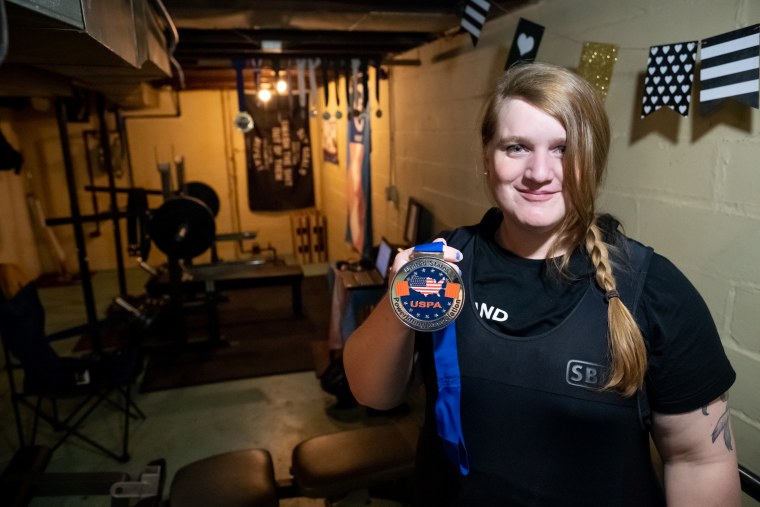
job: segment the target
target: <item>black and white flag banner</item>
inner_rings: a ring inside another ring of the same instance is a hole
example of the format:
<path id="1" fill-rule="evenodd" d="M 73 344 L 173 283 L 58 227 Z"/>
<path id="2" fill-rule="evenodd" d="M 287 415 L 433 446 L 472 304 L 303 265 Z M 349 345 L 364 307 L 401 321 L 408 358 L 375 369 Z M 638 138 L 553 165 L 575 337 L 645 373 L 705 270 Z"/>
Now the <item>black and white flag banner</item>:
<path id="1" fill-rule="evenodd" d="M 700 77 L 700 113 L 705 114 L 711 111 L 722 101 L 730 98 L 747 104 L 755 108 L 759 108 L 760 82 L 760 23 L 747 27 L 702 40 L 700 55 L 701 62 Z"/>
<path id="2" fill-rule="evenodd" d="M 490 2 L 486 0 L 469 0 L 466 6 L 460 22 L 460 27 L 464 30 L 470 33 L 473 45 L 476 46 L 480 36 L 481 31 L 485 23 L 488 12 L 491 6 Z"/>

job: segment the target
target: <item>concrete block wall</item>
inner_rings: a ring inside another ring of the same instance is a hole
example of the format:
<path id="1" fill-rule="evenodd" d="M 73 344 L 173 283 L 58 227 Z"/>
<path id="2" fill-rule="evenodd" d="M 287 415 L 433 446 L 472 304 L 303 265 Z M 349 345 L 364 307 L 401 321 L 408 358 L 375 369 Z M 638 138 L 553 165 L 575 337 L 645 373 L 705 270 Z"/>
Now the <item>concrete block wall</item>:
<path id="1" fill-rule="evenodd" d="M 584 40 L 618 45 L 618 54 L 606 102 L 614 133 L 608 174 L 600 198 L 600 209 L 619 216 L 628 233 L 670 258 L 701 291 L 717 324 L 725 349 L 738 375 L 730 400 L 740 462 L 760 474 L 760 328 L 760 268 L 757 262 L 760 239 L 760 179 L 757 163 L 760 146 L 760 111 L 728 101 L 706 118 L 698 114 L 698 85 L 693 93 L 690 115 L 686 118 L 664 109 L 642 120 L 640 116 L 642 86 L 649 46 L 702 39 L 760 22 L 760 2 L 749 0 L 690 0 L 648 1 L 544 0 L 487 22 L 477 47 L 473 48 L 467 33 L 438 41 L 402 55 L 422 60 L 419 67 L 392 67 L 391 83 L 393 134 L 391 162 L 395 167 L 402 204 L 410 194 L 420 200 L 435 216 L 437 227 L 450 227 L 477 221 L 489 203 L 482 186 L 478 139 L 479 115 L 485 94 L 503 67 L 520 16 L 547 27 L 536 59 L 577 69 Z"/>

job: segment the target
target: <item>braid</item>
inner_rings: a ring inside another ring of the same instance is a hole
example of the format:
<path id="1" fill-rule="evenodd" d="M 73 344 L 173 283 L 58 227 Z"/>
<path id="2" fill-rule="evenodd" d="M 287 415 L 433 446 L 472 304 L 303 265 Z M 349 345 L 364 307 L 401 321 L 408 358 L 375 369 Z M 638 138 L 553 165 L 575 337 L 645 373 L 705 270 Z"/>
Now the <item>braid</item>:
<path id="1" fill-rule="evenodd" d="M 642 387 L 647 364 L 647 355 L 644 341 L 638 326 L 630 312 L 617 295 L 616 284 L 612 269 L 606 244 L 603 240 L 599 227 L 594 221 L 587 230 L 585 245 L 596 271 L 596 282 L 608 297 L 608 331 L 610 352 L 612 360 L 612 369 L 604 389 L 616 389 L 625 397 L 631 396 Z"/>

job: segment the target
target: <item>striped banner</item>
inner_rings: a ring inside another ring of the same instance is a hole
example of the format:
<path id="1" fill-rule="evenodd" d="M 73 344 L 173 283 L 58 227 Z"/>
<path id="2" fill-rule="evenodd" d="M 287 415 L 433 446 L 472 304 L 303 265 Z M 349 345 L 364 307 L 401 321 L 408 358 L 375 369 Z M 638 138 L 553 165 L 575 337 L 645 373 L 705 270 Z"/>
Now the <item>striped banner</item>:
<path id="1" fill-rule="evenodd" d="M 730 98 L 747 104 L 755 108 L 760 108 L 760 24 L 751 26 L 702 40 L 700 55 L 701 60 L 700 81 L 700 114 L 709 113 L 722 101 Z"/>
<path id="2" fill-rule="evenodd" d="M 488 12 L 490 9 L 490 2 L 486 0 L 468 0 L 460 23 L 460 27 L 471 35 L 473 46 L 476 46 L 480 36 L 481 31 L 485 23 Z"/>

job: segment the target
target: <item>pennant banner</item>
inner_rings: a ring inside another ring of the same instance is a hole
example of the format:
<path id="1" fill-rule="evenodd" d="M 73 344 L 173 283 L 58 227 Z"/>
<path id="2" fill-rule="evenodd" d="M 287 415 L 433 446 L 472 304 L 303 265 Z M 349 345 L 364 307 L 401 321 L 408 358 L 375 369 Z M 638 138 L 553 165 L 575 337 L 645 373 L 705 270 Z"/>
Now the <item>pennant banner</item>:
<path id="1" fill-rule="evenodd" d="M 460 22 L 460 27 L 471 35 L 473 46 L 476 46 L 480 36 L 481 31 L 485 23 L 487 14 L 490 9 L 490 2 L 486 0 L 468 0 L 463 16 Z"/>
<path id="2" fill-rule="evenodd" d="M 594 42 L 585 42 L 582 52 L 578 70 L 578 74 L 585 78 L 590 84 L 596 88 L 604 100 L 606 98 L 608 91 L 613 68 L 617 58 L 617 46 L 610 44 Z"/>
<path id="3" fill-rule="evenodd" d="M 650 47 L 646 73 L 644 79 L 644 90 L 641 114 L 642 118 L 663 107 L 669 107 L 683 116 L 688 116 L 693 81 L 696 56 L 697 40 L 679 43 L 654 46 Z"/>
<path id="4" fill-rule="evenodd" d="M 700 55 L 701 60 L 700 81 L 700 113 L 705 114 L 711 112 L 721 101 L 730 98 L 747 104 L 755 108 L 759 108 L 760 74 L 760 24 L 751 26 L 702 40 Z"/>
<path id="5" fill-rule="evenodd" d="M 531 62 L 535 60 L 544 31 L 544 27 L 530 21 L 520 18 L 514 36 L 506 64 L 505 70 L 520 61 L 525 62 Z"/>

